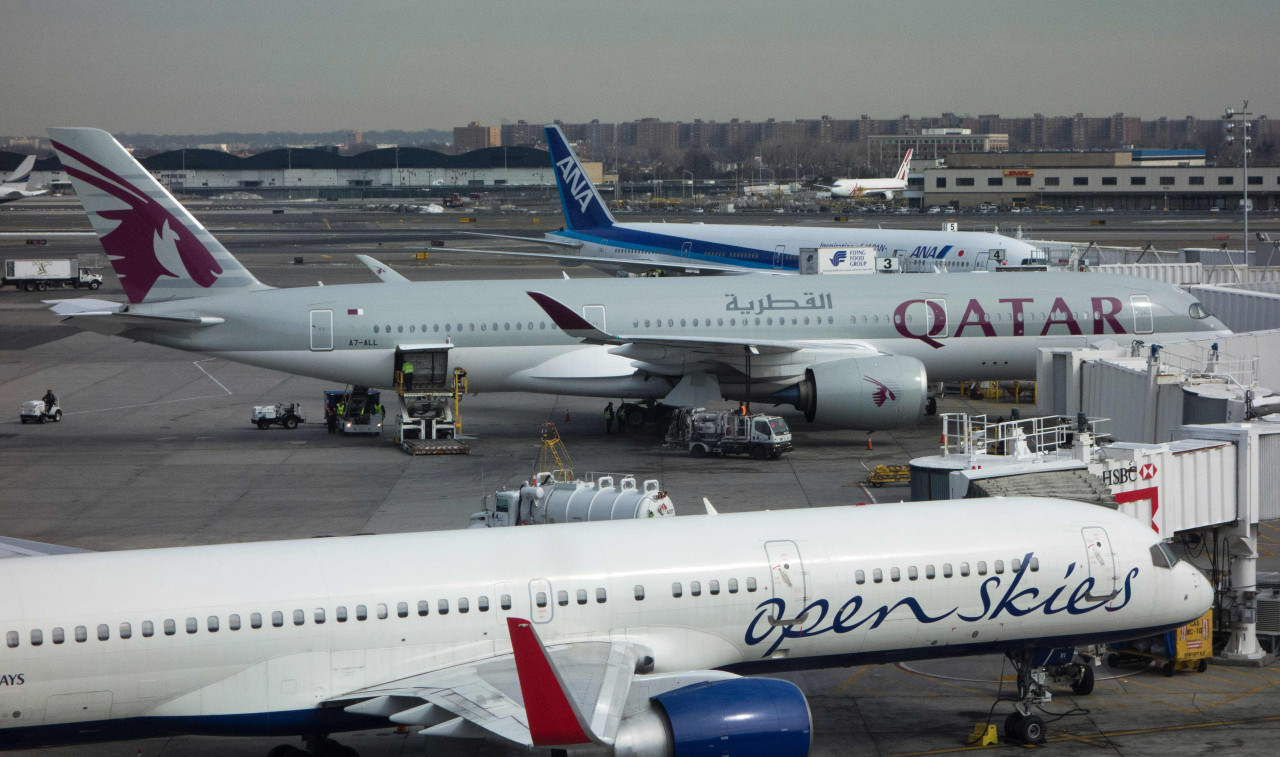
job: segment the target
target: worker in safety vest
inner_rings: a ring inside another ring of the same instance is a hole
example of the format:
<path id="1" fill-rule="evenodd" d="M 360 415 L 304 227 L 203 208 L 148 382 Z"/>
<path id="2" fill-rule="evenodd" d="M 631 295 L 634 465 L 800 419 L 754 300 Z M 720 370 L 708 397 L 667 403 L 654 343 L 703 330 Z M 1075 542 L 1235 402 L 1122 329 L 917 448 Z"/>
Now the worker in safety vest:
<path id="1" fill-rule="evenodd" d="M 414 367 L 411 361 L 405 360 L 401 368 L 402 378 L 402 384 L 404 391 L 408 392 L 412 391 Z"/>
<path id="2" fill-rule="evenodd" d="M 606 434 L 611 434 L 613 430 L 614 420 L 615 415 L 613 402 L 609 402 L 603 412 L 606 429 Z"/>

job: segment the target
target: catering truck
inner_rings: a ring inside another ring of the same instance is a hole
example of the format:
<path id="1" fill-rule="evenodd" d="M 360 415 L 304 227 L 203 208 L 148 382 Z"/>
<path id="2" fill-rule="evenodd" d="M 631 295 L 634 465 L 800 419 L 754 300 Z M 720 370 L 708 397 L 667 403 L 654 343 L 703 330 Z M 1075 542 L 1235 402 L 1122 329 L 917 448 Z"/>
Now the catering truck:
<path id="1" fill-rule="evenodd" d="M 0 279 L 0 286 L 11 285 L 26 291 L 44 291 L 51 287 L 69 287 L 77 288 L 86 287 L 95 291 L 102 285 L 103 277 L 99 274 L 92 273 L 90 268 L 79 266 L 75 260 L 59 258 L 52 259 L 5 259 L 3 279 Z"/>
<path id="2" fill-rule="evenodd" d="M 705 457 L 709 455 L 745 454 L 758 459 L 775 459 L 792 450 L 792 435 L 786 423 L 781 417 L 763 414 L 744 414 L 739 411 L 721 410 L 710 411 L 703 408 L 682 408 L 673 418 L 667 431 L 666 444 L 679 448 L 687 448 L 692 457 Z"/>

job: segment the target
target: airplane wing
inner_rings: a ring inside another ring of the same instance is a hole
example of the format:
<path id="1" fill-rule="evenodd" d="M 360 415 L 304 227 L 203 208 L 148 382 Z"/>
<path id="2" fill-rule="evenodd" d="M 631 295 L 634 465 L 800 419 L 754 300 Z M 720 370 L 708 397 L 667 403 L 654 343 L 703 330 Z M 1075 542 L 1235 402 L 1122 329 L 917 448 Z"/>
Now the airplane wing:
<path id="1" fill-rule="evenodd" d="M 536 258 L 551 260 L 563 265 L 575 265 L 586 264 L 604 267 L 608 269 L 637 273 L 651 273 L 655 271 L 677 275 L 723 274 L 737 275 L 751 273 L 785 275 L 791 275 L 785 270 L 763 270 L 748 269 L 738 266 L 704 262 L 674 263 L 640 259 L 628 259 L 624 260 L 616 258 L 561 254 L 443 247 L 429 247 L 430 251 L 470 253 Z"/>
<path id="2" fill-rule="evenodd" d="M 359 261 L 365 265 L 380 279 L 386 283 L 410 283 L 409 279 L 381 263 L 375 259 L 368 255 L 358 254 L 356 256 Z"/>
<path id="3" fill-rule="evenodd" d="M 556 247 L 563 247 L 577 249 L 582 247 L 583 243 L 579 241 L 551 240 L 543 238 L 536 238 L 480 232 L 456 232 L 463 235 L 503 239 L 540 244 Z"/>
<path id="4" fill-rule="evenodd" d="M 529 620 L 507 618 L 513 652 L 373 686 L 336 696 L 326 704 L 343 707 L 352 714 L 387 718 L 391 723 L 420 727 L 422 736 L 499 739 L 531 749 L 612 745 L 629 702 L 696 682 L 736 677 L 731 674 L 712 671 L 694 671 L 676 676 L 657 676 L 650 682 L 636 672 L 649 650 L 632 643 L 613 641 L 588 641 L 545 647 Z"/>
<path id="5" fill-rule="evenodd" d="M 25 540 L 9 537 L 0 537 L 0 559 L 22 557 L 69 554 L 89 552 L 89 550 Z"/>

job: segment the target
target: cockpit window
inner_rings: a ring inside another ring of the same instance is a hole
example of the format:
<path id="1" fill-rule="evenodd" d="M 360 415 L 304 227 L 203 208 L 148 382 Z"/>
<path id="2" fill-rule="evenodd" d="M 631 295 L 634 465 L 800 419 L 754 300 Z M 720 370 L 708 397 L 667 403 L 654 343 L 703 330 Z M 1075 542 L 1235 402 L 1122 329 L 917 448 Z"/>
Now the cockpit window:
<path id="1" fill-rule="evenodd" d="M 1210 317 L 1211 315 L 1207 308 L 1197 301 L 1192 303 L 1189 308 L 1189 314 L 1191 318 L 1199 320 Z"/>
<path id="2" fill-rule="evenodd" d="M 1156 567 L 1171 568 L 1179 562 L 1179 559 L 1165 542 L 1158 542 L 1152 546 L 1150 550 L 1153 562 Z"/>

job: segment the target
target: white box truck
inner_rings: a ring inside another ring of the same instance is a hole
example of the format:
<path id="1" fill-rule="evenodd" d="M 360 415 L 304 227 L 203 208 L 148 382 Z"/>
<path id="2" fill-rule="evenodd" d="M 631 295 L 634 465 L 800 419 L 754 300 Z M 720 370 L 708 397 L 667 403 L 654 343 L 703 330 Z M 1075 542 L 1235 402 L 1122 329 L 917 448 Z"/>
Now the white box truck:
<path id="1" fill-rule="evenodd" d="M 61 287 L 70 286 L 76 288 L 86 287 L 94 291 L 102 285 L 103 277 L 69 259 L 7 259 L 4 264 L 4 275 L 0 282 L 0 286 L 11 285 L 26 291 L 44 291 L 51 287 Z"/>

